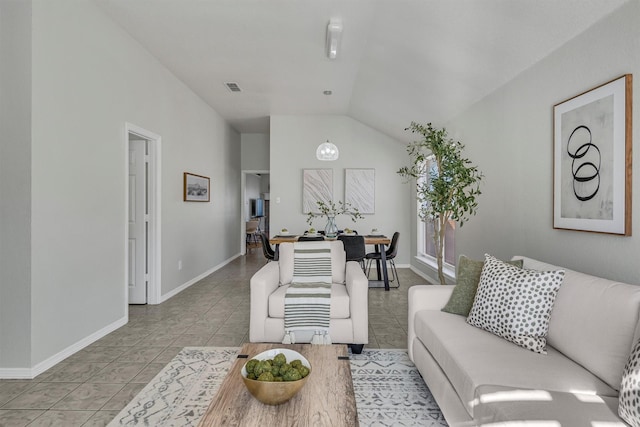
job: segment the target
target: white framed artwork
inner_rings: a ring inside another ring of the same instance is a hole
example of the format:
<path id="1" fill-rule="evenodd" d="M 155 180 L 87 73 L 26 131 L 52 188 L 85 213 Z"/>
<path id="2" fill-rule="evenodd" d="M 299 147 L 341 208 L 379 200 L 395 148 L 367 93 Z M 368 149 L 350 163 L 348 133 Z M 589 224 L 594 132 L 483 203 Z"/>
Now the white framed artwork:
<path id="1" fill-rule="evenodd" d="M 345 202 L 358 209 L 361 214 L 375 214 L 375 169 L 345 169 Z"/>
<path id="2" fill-rule="evenodd" d="M 331 201 L 333 196 L 333 169 L 303 169 L 303 195 L 302 200 L 303 204 L 302 208 L 304 215 L 310 212 L 319 213 L 317 202 L 321 201 L 327 203 Z"/>

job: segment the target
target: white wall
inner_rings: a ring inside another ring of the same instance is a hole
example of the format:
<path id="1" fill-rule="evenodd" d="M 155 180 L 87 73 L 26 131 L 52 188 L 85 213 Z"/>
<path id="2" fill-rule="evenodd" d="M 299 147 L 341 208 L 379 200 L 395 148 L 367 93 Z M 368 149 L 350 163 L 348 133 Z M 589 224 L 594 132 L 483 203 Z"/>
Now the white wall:
<path id="1" fill-rule="evenodd" d="M 306 222 L 306 215 L 302 213 L 302 179 L 303 169 L 333 169 L 334 201 L 344 200 L 344 180 L 345 168 L 375 168 L 375 212 L 354 224 L 347 216 L 339 216 L 337 220 L 339 228 L 350 227 L 365 235 L 375 226 L 390 237 L 395 231 L 401 232 L 397 264 L 409 264 L 409 188 L 395 172 L 409 161 L 403 144 L 347 116 L 290 116 L 279 115 L 271 117 L 270 151 L 271 179 L 271 226 L 272 234 L 284 227 L 294 232 L 301 232 L 310 227 Z M 337 145 L 341 154 L 337 161 L 325 162 L 316 159 L 316 147 L 327 139 Z M 315 228 L 323 229 L 326 221 L 317 218 L 313 224 Z"/>
<path id="2" fill-rule="evenodd" d="M 270 143 L 269 134 L 253 133 L 243 133 L 241 136 L 241 166 L 242 170 L 261 171 L 266 171 L 270 169 L 269 160 Z"/>
<path id="3" fill-rule="evenodd" d="M 31 19 L 31 1 L 5 1 L 0 4 L 0 82 L 0 197 L 0 367 L 24 367 L 30 361 L 31 297 L 30 279 L 31 275 L 31 241 L 30 237 L 31 207 Z"/>
<path id="4" fill-rule="evenodd" d="M 634 150 L 633 204 L 634 236 L 628 237 L 552 229 L 553 105 L 626 73 L 635 74 L 634 97 L 636 107 L 640 98 L 639 88 L 640 68 L 640 28 L 638 24 L 640 2 L 636 0 L 624 6 L 456 118 L 447 125 L 451 133 L 467 145 L 467 154 L 486 175 L 479 204 L 479 214 L 459 230 L 456 237 L 456 251 L 480 259 L 486 251 L 505 258 L 517 253 L 588 273 L 632 283 L 640 283 L 640 264 L 636 261 L 640 250 L 640 213 L 638 206 L 640 195 L 639 150 Z M 634 141 L 640 141 L 640 108 L 633 108 Z"/>
<path id="5" fill-rule="evenodd" d="M 132 123 L 162 136 L 161 188 L 162 252 L 162 293 L 166 294 L 238 254 L 240 250 L 237 237 L 240 223 L 240 137 L 227 123 L 90 2 L 78 0 L 34 0 L 33 5 L 33 67 L 32 175 L 32 254 L 31 259 L 32 359 L 23 363 L 33 366 L 127 316 L 125 293 L 126 168 L 127 148 L 124 130 L 125 122 Z M 182 174 L 186 171 L 211 177 L 211 203 L 186 203 L 182 201 Z M 178 272 L 177 261 L 182 259 L 183 269 Z"/>

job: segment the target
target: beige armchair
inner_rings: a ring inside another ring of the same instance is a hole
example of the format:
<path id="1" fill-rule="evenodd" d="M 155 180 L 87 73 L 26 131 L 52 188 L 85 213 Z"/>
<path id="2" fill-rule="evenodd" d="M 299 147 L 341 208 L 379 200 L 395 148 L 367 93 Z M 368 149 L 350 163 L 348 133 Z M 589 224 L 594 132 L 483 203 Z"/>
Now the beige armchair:
<path id="1" fill-rule="evenodd" d="M 343 244 L 340 240 L 331 242 L 332 272 L 332 289 L 330 309 L 330 327 L 329 332 L 333 343 L 349 344 L 353 353 L 360 353 L 364 345 L 368 343 L 368 281 L 358 262 L 352 261 L 347 262 Z M 282 243 L 279 248 L 279 261 L 265 264 L 251 279 L 250 342 L 282 342 L 284 335 L 284 302 L 286 290 L 293 277 L 293 243 Z M 296 333 L 296 342 L 310 342 L 311 336 L 306 337 Z"/>

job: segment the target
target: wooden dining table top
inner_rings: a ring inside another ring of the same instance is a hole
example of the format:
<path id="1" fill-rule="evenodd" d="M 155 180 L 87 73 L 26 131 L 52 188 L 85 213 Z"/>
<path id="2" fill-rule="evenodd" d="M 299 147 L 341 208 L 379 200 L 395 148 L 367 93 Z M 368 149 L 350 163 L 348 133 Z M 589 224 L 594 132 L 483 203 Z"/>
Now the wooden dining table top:
<path id="1" fill-rule="evenodd" d="M 362 235 L 365 240 L 365 244 L 370 245 L 379 245 L 383 244 L 386 245 L 390 244 L 391 240 L 389 237 L 382 235 Z M 276 235 L 269 239 L 270 243 L 275 245 L 288 242 L 291 243 L 296 241 L 303 235 Z M 325 240 L 335 240 L 338 238 L 326 238 L 325 236 Z"/>

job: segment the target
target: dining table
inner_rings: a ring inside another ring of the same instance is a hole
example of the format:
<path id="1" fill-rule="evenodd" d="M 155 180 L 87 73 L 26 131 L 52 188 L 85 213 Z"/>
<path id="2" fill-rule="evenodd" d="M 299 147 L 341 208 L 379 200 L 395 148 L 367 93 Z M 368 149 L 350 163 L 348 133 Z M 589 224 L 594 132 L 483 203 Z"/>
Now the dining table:
<path id="1" fill-rule="evenodd" d="M 376 259 L 377 275 L 377 280 L 369 280 L 369 288 L 384 288 L 386 292 L 390 290 L 385 246 L 391 244 L 391 239 L 384 235 L 363 235 L 365 243 L 365 245 L 374 245 L 376 253 L 380 253 L 380 259 Z M 302 235 L 288 234 L 284 235 L 280 234 L 274 236 L 269 239 L 269 243 L 275 246 L 275 259 L 278 260 L 278 251 L 280 243 L 292 243 L 297 241 Z M 325 240 L 336 240 L 338 237 L 324 237 Z"/>

